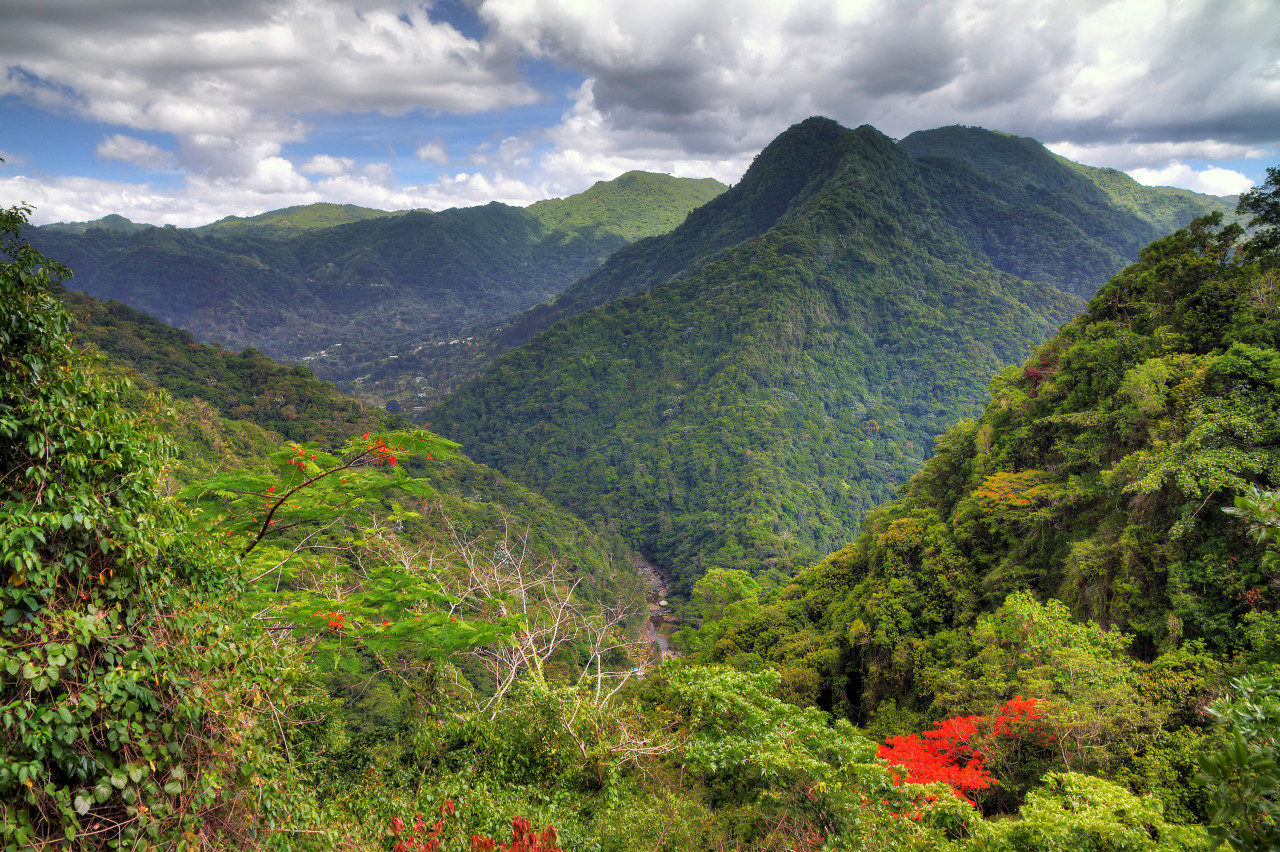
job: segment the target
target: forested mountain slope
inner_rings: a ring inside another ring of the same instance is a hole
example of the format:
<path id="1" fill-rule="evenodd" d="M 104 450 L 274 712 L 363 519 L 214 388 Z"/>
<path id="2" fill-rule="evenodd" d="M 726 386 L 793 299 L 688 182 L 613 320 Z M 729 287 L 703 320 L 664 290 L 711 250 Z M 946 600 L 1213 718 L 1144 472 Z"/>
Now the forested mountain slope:
<path id="1" fill-rule="evenodd" d="M 899 142 L 902 149 L 930 170 L 938 199 L 971 246 L 982 251 L 997 268 L 1030 280 L 1048 281 L 1071 293 L 1088 298 L 1100 284 L 1123 267 L 1149 242 L 1209 212 L 1231 213 L 1235 201 L 1176 189 L 1144 187 L 1119 171 L 1086 167 L 1055 156 L 1035 140 L 976 128 L 955 126 L 913 133 Z"/>
<path id="2" fill-rule="evenodd" d="M 504 358 L 436 409 L 433 429 L 466 445 L 470 453 L 583 515 L 615 526 L 688 585 L 711 566 L 787 571 L 848 539 L 865 511 L 890 496 L 930 453 L 933 437 L 955 419 L 981 411 L 988 379 L 1080 309 L 1076 299 L 1047 284 L 1025 282 L 999 271 L 974 251 L 939 202 L 928 172 L 874 128 L 847 130 L 826 119 L 811 119 L 787 132 L 761 154 L 742 182 L 667 237 L 641 245 L 647 257 L 695 257 L 716 243 L 759 232 L 674 277 L 628 279 L 638 292 L 560 323 Z"/>
<path id="3" fill-rule="evenodd" d="M 76 338 L 81 345 L 90 343 L 107 357 L 106 369 L 126 372 L 141 389 L 128 404 L 141 410 L 145 392 L 155 387 L 171 394 L 174 409 L 167 428 L 180 453 L 171 475 L 183 484 L 232 469 L 265 469 L 267 456 L 287 440 L 330 451 L 356 435 L 409 428 L 407 420 L 339 393 L 332 384 L 316 379 L 306 367 L 278 364 L 256 350 L 233 351 L 195 342 L 190 332 L 173 328 L 118 302 L 103 302 L 73 291 L 59 294 L 77 321 Z M 435 489 L 435 497 L 416 520 L 401 522 L 415 547 L 434 550 L 436 559 L 445 565 L 458 544 L 453 532 L 491 544 L 506 534 L 525 543 L 530 564 L 560 562 L 569 575 L 583 577 L 583 590 L 596 597 L 625 599 L 637 607 L 641 592 L 624 544 L 617 535 L 601 534 L 547 500 L 458 452 L 448 459 L 412 462 L 412 473 Z"/>
<path id="4" fill-rule="evenodd" d="M 973 127 L 953 127 L 915 132 L 897 144 L 923 168 L 937 200 L 973 249 L 980 249 L 997 268 L 1032 280 L 1047 281 L 1084 298 L 1135 257 L 1142 245 L 1211 211 L 1230 214 L 1235 201 L 1167 187 L 1147 188 L 1117 170 L 1085 167 L 1054 155 L 1035 140 Z M 551 302 L 517 315 L 497 336 L 500 347 L 516 346 L 556 321 L 627 294 L 642 291 L 729 246 L 762 233 L 798 209 L 806 196 L 828 176 L 835 163 L 824 159 L 830 137 L 841 129 L 833 122 L 806 122 L 776 139 L 759 157 L 765 163 L 748 171 L 732 191 L 693 213 L 674 233 L 628 246 Z"/>
<path id="5" fill-rule="evenodd" d="M 655 233 L 722 190 L 719 183 L 632 173 L 619 188 L 599 187 L 532 211 L 494 203 L 482 207 L 389 215 L 336 205 L 312 205 L 239 220 L 225 220 L 199 229 L 51 226 L 33 231 L 32 242 L 76 271 L 75 286 L 99 297 L 119 300 L 204 339 L 236 347 L 253 346 L 275 357 L 296 360 L 325 351 L 314 365 L 328 376 L 386 354 L 387 345 L 455 336 L 473 324 L 491 322 L 550 298 L 634 237 Z"/>
<path id="6" fill-rule="evenodd" d="M 857 541 L 798 576 L 774 603 L 729 628 L 716 646 L 718 655 L 750 654 L 811 673 L 814 698 L 864 719 L 884 701 L 940 714 L 971 704 L 975 688 L 955 684 L 985 677 L 976 669 L 981 640 L 982 619 L 1017 591 L 1059 599 L 1073 617 L 1125 631 L 1130 652 L 1145 661 L 1184 646 L 1242 659 L 1277 662 L 1277 583 L 1240 520 L 1221 511 L 1252 484 L 1271 489 L 1280 484 L 1280 290 L 1275 269 L 1248 262 L 1235 249 L 1240 231 L 1204 219 L 1145 248 L 1139 261 L 1100 289 L 1085 313 L 992 383 L 993 398 L 980 418 L 952 426 L 901 499 L 870 514 Z"/>

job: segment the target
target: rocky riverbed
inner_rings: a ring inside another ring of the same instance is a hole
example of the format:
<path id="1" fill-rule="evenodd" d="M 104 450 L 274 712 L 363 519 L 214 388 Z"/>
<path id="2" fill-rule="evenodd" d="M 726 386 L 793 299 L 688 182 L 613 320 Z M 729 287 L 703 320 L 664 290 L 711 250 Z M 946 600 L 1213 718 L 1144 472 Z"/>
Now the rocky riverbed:
<path id="1" fill-rule="evenodd" d="M 642 629 L 642 635 L 646 642 L 657 642 L 661 649 L 663 659 L 680 655 L 671 649 L 668 638 L 678 620 L 671 610 L 667 596 L 667 582 L 662 568 L 637 555 L 633 560 L 634 566 L 646 584 L 646 598 L 650 615 Z"/>

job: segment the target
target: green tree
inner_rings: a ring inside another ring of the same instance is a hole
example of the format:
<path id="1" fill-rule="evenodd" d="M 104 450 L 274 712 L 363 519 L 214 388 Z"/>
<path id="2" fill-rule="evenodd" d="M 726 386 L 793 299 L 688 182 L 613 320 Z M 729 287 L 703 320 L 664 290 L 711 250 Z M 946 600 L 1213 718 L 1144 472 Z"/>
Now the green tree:
<path id="1" fill-rule="evenodd" d="M 0 611 L 0 826 L 8 848 L 74 843 L 81 848 L 179 848 L 204 844 L 251 847 L 286 837 L 273 830 L 306 824 L 309 805 L 278 734 L 296 698 L 297 660 L 235 611 L 238 585 L 232 552 L 188 531 L 188 517 L 178 502 L 162 497 L 159 483 L 170 448 L 156 425 L 156 410 L 130 414 L 119 402 L 130 391 L 124 383 L 107 383 L 69 343 L 70 317 L 50 291 L 70 271 L 48 260 L 19 238 L 30 208 L 21 205 L 0 211 Z"/>
<path id="2" fill-rule="evenodd" d="M 1224 748 L 1202 757 L 1200 782 L 1209 788 L 1214 809 L 1209 830 L 1215 839 L 1239 850 L 1258 850 L 1280 848 L 1280 688 L 1272 678 L 1248 676 L 1233 681 L 1231 693 L 1209 706 L 1209 711 L 1226 731 L 1229 738 Z M 1265 491 L 1254 486 L 1223 511 L 1247 520 L 1256 542 L 1268 548 L 1261 564 L 1271 572 L 1280 567 L 1280 491 Z"/>
<path id="3" fill-rule="evenodd" d="M 1267 168 L 1267 179 L 1240 197 L 1236 212 L 1241 215 L 1252 214 L 1249 225 L 1258 229 L 1246 244 L 1246 252 L 1253 257 L 1271 257 L 1273 261 L 1280 252 L 1280 165 Z"/>
<path id="4" fill-rule="evenodd" d="M 1232 693 L 1210 706 L 1209 710 L 1227 730 L 1229 739 L 1225 747 L 1202 758 L 1200 782 L 1209 788 L 1214 809 L 1209 832 L 1219 843 L 1224 842 L 1235 850 L 1269 850 L 1280 848 L 1280 688 L 1270 679 L 1245 677 L 1232 682 Z"/>
<path id="5" fill-rule="evenodd" d="M 988 714 L 1000 703 L 1016 696 L 1044 700 L 1043 724 L 1050 737 L 1046 744 L 991 742 L 987 763 L 1002 784 L 996 793 L 1005 805 L 1014 804 L 1006 798 L 1020 796 L 1047 769 L 1098 771 L 1113 770 L 1126 754 L 1137 752 L 1158 732 L 1165 712 L 1142 696 L 1138 679 L 1138 664 L 1125 653 L 1131 637 L 1096 625 L 1076 623 L 1063 603 L 1052 599 L 1042 604 L 1027 592 L 1011 595 L 997 612 L 979 617 L 962 652 L 964 659 L 952 668 L 930 670 L 923 675 L 936 693 L 935 709 L 944 715 L 958 713 Z"/>

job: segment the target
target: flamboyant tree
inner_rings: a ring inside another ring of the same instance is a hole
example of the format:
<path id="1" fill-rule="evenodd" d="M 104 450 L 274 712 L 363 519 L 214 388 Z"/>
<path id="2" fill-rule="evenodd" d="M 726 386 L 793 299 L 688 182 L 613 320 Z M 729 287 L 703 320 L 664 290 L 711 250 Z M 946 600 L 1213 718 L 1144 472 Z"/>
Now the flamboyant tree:
<path id="1" fill-rule="evenodd" d="M 949 785 L 957 797 L 974 800 L 977 793 L 996 785 L 986 765 L 984 751 L 988 743 L 999 738 L 1017 738 L 1037 729 L 1044 711 L 1043 702 L 1018 696 L 1005 703 L 1001 711 L 993 716 L 974 715 L 938 721 L 935 728 L 919 735 L 893 736 L 878 748 L 877 755 L 889 765 L 896 783 L 931 784 L 940 782 Z M 904 768 L 905 774 L 898 771 L 896 767 Z"/>

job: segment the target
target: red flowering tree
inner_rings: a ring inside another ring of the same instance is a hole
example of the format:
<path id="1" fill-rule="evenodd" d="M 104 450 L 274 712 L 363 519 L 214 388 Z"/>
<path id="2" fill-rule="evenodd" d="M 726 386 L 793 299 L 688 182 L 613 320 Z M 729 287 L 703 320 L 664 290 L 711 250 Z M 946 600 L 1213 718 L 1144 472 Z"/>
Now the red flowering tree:
<path id="1" fill-rule="evenodd" d="M 998 715 L 957 717 L 934 723 L 937 728 L 915 735 L 890 737 L 878 750 L 878 756 L 889 764 L 895 783 L 931 784 L 939 782 L 947 784 L 957 797 L 976 802 L 976 794 L 997 784 L 987 768 L 984 750 L 995 739 L 1019 739 L 1031 731 L 1040 732 L 1040 720 L 1044 712 L 1044 702 L 1018 696 L 1006 702 Z"/>

